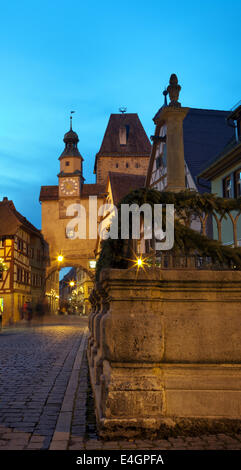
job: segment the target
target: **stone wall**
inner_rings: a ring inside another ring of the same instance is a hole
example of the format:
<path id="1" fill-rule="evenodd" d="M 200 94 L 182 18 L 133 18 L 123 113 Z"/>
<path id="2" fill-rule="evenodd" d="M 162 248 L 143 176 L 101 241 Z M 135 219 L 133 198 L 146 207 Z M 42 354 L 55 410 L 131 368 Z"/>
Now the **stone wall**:
<path id="1" fill-rule="evenodd" d="M 96 182 L 100 184 L 106 184 L 109 171 L 120 173 L 142 175 L 146 175 L 148 167 L 149 161 L 149 156 L 138 156 L 134 157 L 122 156 L 116 157 L 102 156 L 98 158 L 97 164 L 96 177 L 97 178 Z"/>
<path id="2" fill-rule="evenodd" d="M 238 422 L 241 412 L 241 271 L 218 271 L 186 269 L 154 270 L 139 271 L 138 277 L 136 271 L 111 269 L 102 271 L 100 281 L 92 295 L 92 312 L 89 319 L 90 335 L 88 349 L 88 356 L 91 380 L 95 397 L 97 420 L 101 434 L 109 436 L 135 435 L 143 431 L 154 432 L 172 433 L 178 428 L 186 429 L 194 426 L 223 429 Z"/>

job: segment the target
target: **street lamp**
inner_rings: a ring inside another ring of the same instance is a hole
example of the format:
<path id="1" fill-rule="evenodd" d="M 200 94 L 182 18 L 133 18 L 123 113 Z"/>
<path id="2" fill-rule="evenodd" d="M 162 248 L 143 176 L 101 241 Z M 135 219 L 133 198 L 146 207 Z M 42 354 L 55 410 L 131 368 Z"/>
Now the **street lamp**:
<path id="1" fill-rule="evenodd" d="M 70 287 L 74 287 L 75 283 L 74 281 L 70 281 L 69 284 Z"/>
<path id="2" fill-rule="evenodd" d="M 58 255 L 57 260 L 59 263 L 63 262 L 64 257 L 62 256 L 64 255 Z"/>

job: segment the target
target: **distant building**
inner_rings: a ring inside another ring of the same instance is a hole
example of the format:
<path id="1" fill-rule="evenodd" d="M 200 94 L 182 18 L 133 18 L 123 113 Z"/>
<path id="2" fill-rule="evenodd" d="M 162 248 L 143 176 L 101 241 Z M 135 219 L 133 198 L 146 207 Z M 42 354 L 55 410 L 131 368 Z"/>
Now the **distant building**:
<path id="1" fill-rule="evenodd" d="M 66 314 L 69 313 L 80 315 L 81 314 L 88 315 L 90 310 L 89 295 L 92 290 L 93 286 L 93 279 L 91 279 L 87 272 L 86 272 L 80 267 L 75 267 L 70 269 L 68 273 L 62 279 L 59 284 L 60 302 L 60 309 L 64 309 Z"/>
<path id="2" fill-rule="evenodd" d="M 22 317 L 23 313 L 23 306 L 26 301 L 30 301 L 33 311 L 38 303 L 43 300 L 45 284 L 45 244 L 41 232 L 16 210 L 14 203 L 5 198 L 0 203 L 0 256 L 3 260 L 7 269 L 0 274 L 0 300 L 3 310 L 3 324 L 19 321 Z"/>
<path id="3" fill-rule="evenodd" d="M 96 233 L 91 233 L 96 229 L 101 217 L 97 214 L 101 206 L 108 200 L 116 201 L 116 194 L 123 196 L 133 189 L 143 186 L 147 170 L 151 147 L 150 143 L 137 114 L 111 114 L 102 144 L 95 161 L 96 184 L 86 184 L 83 174 L 83 158 L 79 151 L 78 146 L 79 139 L 77 133 L 73 131 L 71 120 L 70 129 L 64 136 L 65 147 L 59 158 L 60 164 L 60 170 L 58 176 L 59 185 L 41 186 L 40 199 L 42 207 L 42 234 L 49 248 L 49 254 L 47 270 L 46 293 L 52 313 L 56 313 L 58 309 L 58 293 L 57 282 L 60 268 L 71 266 L 76 268 L 76 285 L 78 293 L 83 299 L 83 313 L 87 313 L 89 309 L 88 295 L 92 289 L 97 246 L 96 241 Z M 69 229 L 68 223 L 78 215 L 78 210 L 73 209 L 81 205 L 83 212 L 80 224 L 72 225 Z M 66 297 L 68 288 L 61 280 L 60 287 L 60 298 Z M 86 236 L 81 238 L 75 234 L 79 225 L 86 228 Z M 90 200 L 94 200 L 93 204 L 97 210 L 90 211 Z M 108 182 L 108 176 L 111 171 L 111 187 Z M 58 260 L 60 253 L 63 259 L 60 264 Z M 71 216 L 66 212 L 69 207 L 71 211 Z M 109 195 L 109 190 L 114 192 Z"/>
<path id="4" fill-rule="evenodd" d="M 96 174 L 96 182 L 99 184 L 106 184 L 109 172 L 114 172 L 127 174 L 146 175 L 148 166 L 151 149 L 151 145 L 149 140 L 138 116 L 136 113 L 128 113 L 124 114 L 111 114 L 99 152 L 96 155 L 94 170 L 94 174 Z"/>
<path id="5" fill-rule="evenodd" d="M 66 273 L 62 280 L 60 280 L 59 285 L 59 294 L 60 302 L 63 301 L 67 301 L 70 299 L 72 291 L 76 283 L 77 276 L 75 267 L 73 267 Z M 74 285 L 69 284 L 74 281 Z"/>
<path id="6" fill-rule="evenodd" d="M 97 205 L 97 210 L 102 203 L 105 197 L 105 186 L 100 184 L 86 184 L 83 175 L 83 158 L 78 149 L 78 145 L 79 139 L 77 133 L 73 132 L 72 125 L 70 129 L 64 136 L 65 147 L 59 158 L 60 164 L 60 171 L 58 175 L 59 185 L 42 186 L 40 193 L 40 200 L 42 207 L 42 234 L 49 247 L 49 253 L 48 274 L 54 272 L 58 273 L 61 268 L 71 266 L 80 266 L 86 269 L 90 269 L 90 262 L 94 259 L 95 239 L 89 235 L 89 198 L 96 195 Z M 72 206 L 80 204 L 83 209 L 83 224 L 86 228 L 86 236 L 81 239 L 75 234 L 75 227 L 68 229 L 68 222 L 74 218 L 75 211 L 71 216 L 67 214 L 67 209 Z M 61 264 L 58 263 L 58 255 L 63 254 L 63 260 Z"/>

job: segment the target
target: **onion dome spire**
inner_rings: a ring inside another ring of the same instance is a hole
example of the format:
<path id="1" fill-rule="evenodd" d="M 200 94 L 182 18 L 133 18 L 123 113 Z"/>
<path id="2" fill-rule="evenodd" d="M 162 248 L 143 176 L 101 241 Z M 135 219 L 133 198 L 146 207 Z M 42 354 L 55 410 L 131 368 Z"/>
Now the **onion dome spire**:
<path id="1" fill-rule="evenodd" d="M 66 133 L 65 134 L 63 140 L 65 144 L 65 148 L 63 152 L 60 157 L 61 158 L 68 156 L 78 157 L 82 159 L 83 161 L 83 159 L 78 149 L 77 145 L 79 141 L 78 134 L 72 130 L 72 115 L 70 115 L 70 130 Z M 75 112 L 71 111 L 71 114 Z"/>

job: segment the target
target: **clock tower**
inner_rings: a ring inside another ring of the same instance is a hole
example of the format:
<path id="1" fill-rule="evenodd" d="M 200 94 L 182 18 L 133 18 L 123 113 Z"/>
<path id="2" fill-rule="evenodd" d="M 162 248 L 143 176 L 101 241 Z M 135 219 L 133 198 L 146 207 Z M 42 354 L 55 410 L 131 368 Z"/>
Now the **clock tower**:
<path id="1" fill-rule="evenodd" d="M 63 140 L 65 144 L 65 148 L 59 158 L 60 162 L 60 173 L 58 174 L 59 182 L 59 198 L 74 197 L 80 197 L 81 192 L 81 188 L 84 182 L 84 179 L 82 173 L 82 165 L 83 159 L 79 151 L 77 146 L 79 139 L 77 133 L 72 130 L 72 118 L 70 121 L 70 129 L 64 136 Z"/>

